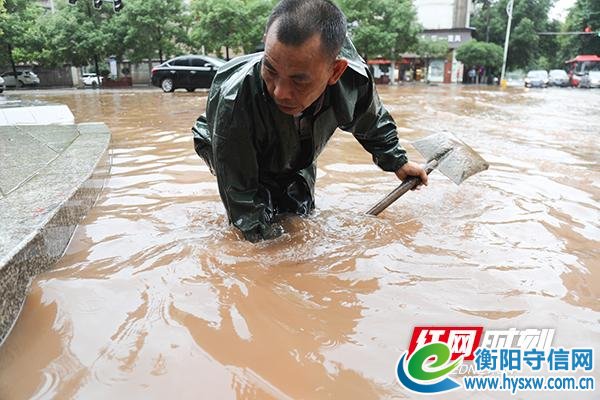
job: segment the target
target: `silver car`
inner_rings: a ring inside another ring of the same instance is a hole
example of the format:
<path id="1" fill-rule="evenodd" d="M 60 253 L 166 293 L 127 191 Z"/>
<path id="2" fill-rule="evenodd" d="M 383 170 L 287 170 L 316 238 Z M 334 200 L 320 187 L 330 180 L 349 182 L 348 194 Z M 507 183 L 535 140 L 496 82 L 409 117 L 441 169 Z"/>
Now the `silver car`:
<path id="1" fill-rule="evenodd" d="M 34 72 L 30 70 L 22 70 L 17 72 L 17 76 L 16 81 L 14 75 L 12 71 L 3 73 L 1 76 L 4 80 L 7 87 L 39 86 L 40 80 L 38 76 Z"/>
<path id="2" fill-rule="evenodd" d="M 550 81 L 547 83 L 551 86 L 556 86 L 565 87 L 570 86 L 569 78 L 567 74 L 564 70 L 560 69 L 549 70 L 549 76 L 548 80 Z"/>
<path id="3" fill-rule="evenodd" d="M 528 72 L 524 82 L 526 87 L 548 87 L 548 75 L 547 71 L 543 70 L 534 70 Z"/>
<path id="4" fill-rule="evenodd" d="M 581 88 L 600 88 L 600 71 L 589 71 L 587 74 L 582 77 L 579 86 Z"/>

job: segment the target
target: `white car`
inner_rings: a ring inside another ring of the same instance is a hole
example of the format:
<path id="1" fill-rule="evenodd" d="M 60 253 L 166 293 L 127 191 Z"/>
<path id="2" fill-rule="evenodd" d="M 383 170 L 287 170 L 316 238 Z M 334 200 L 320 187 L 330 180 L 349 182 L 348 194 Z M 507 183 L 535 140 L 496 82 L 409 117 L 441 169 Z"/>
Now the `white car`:
<path id="1" fill-rule="evenodd" d="M 582 77 L 579 86 L 581 88 L 600 88 L 600 71 L 589 71 L 587 74 Z"/>
<path id="2" fill-rule="evenodd" d="M 3 73 L 1 76 L 4 80 L 7 87 L 37 86 L 40 84 L 40 80 L 38 76 L 34 72 L 30 70 L 23 70 L 21 71 L 17 71 L 17 77 L 16 81 L 12 71 Z"/>
<path id="3" fill-rule="evenodd" d="M 6 87 L 4 79 L 1 76 L 0 78 L 0 93 L 4 93 L 2 92 L 4 91 Z"/>
<path id="4" fill-rule="evenodd" d="M 102 81 L 102 77 L 99 77 L 97 74 L 93 73 L 83 73 L 81 79 L 82 83 L 86 86 L 90 86 L 94 88 L 99 87 Z"/>

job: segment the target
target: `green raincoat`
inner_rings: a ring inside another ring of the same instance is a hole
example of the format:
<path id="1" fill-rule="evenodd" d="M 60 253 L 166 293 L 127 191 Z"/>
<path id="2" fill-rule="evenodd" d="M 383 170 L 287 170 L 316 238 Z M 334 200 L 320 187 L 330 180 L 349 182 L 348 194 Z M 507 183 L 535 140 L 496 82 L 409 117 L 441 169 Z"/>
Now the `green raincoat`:
<path id="1" fill-rule="evenodd" d="M 275 214 L 286 212 L 307 214 L 313 210 L 317 158 L 334 132 L 338 128 L 352 133 L 362 146 L 371 154 L 375 163 L 384 171 L 395 171 L 407 162 L 405 151 L 399 144 L 394 121 L 382 104 L 376 92 L 372 76 L 351 42 L 347 40 L 339 55 L 348 60 L 349 66 L 336 84 L 327 87 L 321 98 L 305 111 L 299 119 L 280 111 L 269 95 L 260 74 L 262 52 L 233 59 L 220 68 L 213 81 L 207 102 L 206 114 L 201 115 L 193 128 L 195 150 L 208 165 L 212 173 L 216 175 L 220 194 L 231 223 L 242 231 L 246 239 L 253 241 L 275 237 L 280 233 L 272 224 Z"/>

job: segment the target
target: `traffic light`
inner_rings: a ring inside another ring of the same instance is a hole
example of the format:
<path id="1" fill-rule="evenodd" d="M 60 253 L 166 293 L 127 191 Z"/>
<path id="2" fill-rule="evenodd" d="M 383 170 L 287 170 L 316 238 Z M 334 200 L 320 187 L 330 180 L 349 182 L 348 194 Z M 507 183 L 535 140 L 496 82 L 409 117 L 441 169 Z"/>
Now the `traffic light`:
<path id="1" fill-rule="evenodd" d="M 99 9 L 103 6 L 102 5 L 103 1 L 101 0 L 93 0 L 93 4 L 94 8 Z"/>
<path id="2" fill-rule="evenodd" d="M 74 6 L 76 5 L 77 0 L 68 0 L 69 5 Z"/>
<path id="3" fill-rule="evenodd" d="M 113 3 L 113 7 L 115 12 L 118 12 L 122 10 L 123 6 L 122 0 L 114 0 Z"/>

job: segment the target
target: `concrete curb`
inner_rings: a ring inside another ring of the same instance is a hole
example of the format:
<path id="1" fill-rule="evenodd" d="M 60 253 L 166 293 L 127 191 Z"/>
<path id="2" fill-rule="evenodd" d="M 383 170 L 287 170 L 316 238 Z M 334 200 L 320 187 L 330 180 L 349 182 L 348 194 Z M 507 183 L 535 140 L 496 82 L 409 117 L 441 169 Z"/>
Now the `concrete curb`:
<path id="1" fill-rule="evenodd" d="M 0 224 L 3 228 L 0 232 L 0 344 L 8 334 L 19 314 L 32 278 L 52 266 L 62 255 L 78 223 L 88 212 L 98 198 L 110 169 L 110 160 L 108 152 L 110 133 L 106 125 L 99 123 L 92 124 L 62 125 L 60 129 L 55 125 L 49 125 L 47 130 L 65 129 L 75 133 L 75 138 L 62 149 L 58 155 L 45 166 L 12 188 L 10 192 L 0 194 Z M 21 130 L 25 135 L 30 130 L 36 130 L 37 138 L 44 126 L 14 126 L 14 130 Z M 29 149 L 22 149 L 24 159 Z M 48 141 L 47 146 L 52 147 L 53 143 Z"/>

